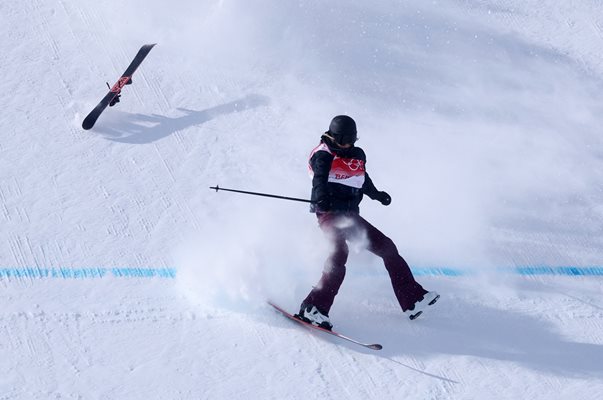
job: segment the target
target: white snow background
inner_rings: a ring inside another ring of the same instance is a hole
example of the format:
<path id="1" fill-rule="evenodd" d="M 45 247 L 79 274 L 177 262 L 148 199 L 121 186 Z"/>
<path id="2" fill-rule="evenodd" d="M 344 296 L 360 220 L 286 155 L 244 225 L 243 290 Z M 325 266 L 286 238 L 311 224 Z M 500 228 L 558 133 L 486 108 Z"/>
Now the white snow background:
<path id="1" fill-rule="evenodd" d="M 297 1 L 256 0 L 160 1 L 25 0 L 0 2 L 0 213 L 0 399 L 482 399 L 603 399 L 603 185 L 603 59 L 603 5 L 599 0 Z M 354 116 L 373 182 L 394 198 L 389 208 L 365 198 L 361 214 L 393 239 L 416 272 L 450 268 L 455 274 L 417 274 L 419 282 L 443 296 L 433 310 L 411 323 L 400 312 L 381 261 L 357 246 L 350 256 L 347 277 L 330 315 L 336 329 L 362 341 L 382 343 L 385 349 L 374 351 L 305 331 L 266 307 L 269 297 L 293 311 L 319 277 L 328 248 L 306 204 L 208 190 L 213 185 L 306 198 L 310 192 L 306 158 L 337 113 Z M 123 92 L 122 103 L 105 111 L 91 131 L 82 130 L 81 123 L 144 43 L 157 43 Z M 515 267 L 574 267 L 600 271 L 592 276 L 518 275 Z"/>

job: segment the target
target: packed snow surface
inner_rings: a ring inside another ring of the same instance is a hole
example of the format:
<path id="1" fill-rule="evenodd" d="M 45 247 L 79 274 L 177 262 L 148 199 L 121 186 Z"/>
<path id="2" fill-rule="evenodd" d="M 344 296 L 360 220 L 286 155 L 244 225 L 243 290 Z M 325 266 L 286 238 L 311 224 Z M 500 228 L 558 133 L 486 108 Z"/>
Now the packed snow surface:
<path id="1" fill-rule="evenodd" d="M 600 0 L 296 1 L 260 0 L 166 1 L 25 0 L 0 2 L 0 111 L 0 399 L 538 399 L 603 399 L 603 58 L 603 5 Z M 384 346 L 377 352 L 306 330 L 277 314 L 264 303 L 269 298 L 293 312 L 319 277 L 329 248 L 306 204 L 209 190 L 213 185 L 301 198 L 310 197 L 307 158 L 333 115 L 353 115 L 373 182 L 394 199 L 388 208 L 365 198 L 361 214 L 393 239 L 425 288 L 441 293 L 440 302 L 414 322 L 401 314 L 381 261 L 352 242 L 346 280 L 330 313 L 335 329 L 356 339 Z M 90 132 L 81 128 L 82 120 L 120 76 L 140 47 L 147 43 L 158 43 L 124 89 L 121 103 L 105 111 Z"/>

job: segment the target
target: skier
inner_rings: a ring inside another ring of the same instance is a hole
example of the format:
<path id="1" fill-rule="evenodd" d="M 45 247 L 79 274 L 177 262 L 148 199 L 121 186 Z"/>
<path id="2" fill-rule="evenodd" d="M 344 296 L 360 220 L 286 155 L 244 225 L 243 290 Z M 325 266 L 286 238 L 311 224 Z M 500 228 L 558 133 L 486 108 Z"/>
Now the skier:
<path id="1" fill-rule="evenodd" d="M 391 280 L 395 295 L 402 310 L 411 320 L 415 319 L 429 306 L 434 304 L 440 296 L 435 292 L 428 292 L 415 280 L 407 263 L 400 255 L 393 241 L 359 215 L 359 206 L 364 194 L 386 206 L 391 203 L 391 196 L 383 191 L 378 191 L 365 169 L 366 157 L 364 151 L 359 147 L 353 146 L 357 139 L 356 123 L 350 116 L 340 115 L 333 118 L 327 131 L 322 135 L 320 143 L 310 154 L 309 169 L 312 177 L 311 212 L 315 213 L 320 227 L 331 242 L 332 251 L 325 264 L 321 279 L 304 300 L 296 317 L 317 326 L 330 330 L 332 326 L 328 314 L 345 276 L 348 247 L 346 241 L 365 238 L 367 245 L 367 249 L 382 258 Z"/>

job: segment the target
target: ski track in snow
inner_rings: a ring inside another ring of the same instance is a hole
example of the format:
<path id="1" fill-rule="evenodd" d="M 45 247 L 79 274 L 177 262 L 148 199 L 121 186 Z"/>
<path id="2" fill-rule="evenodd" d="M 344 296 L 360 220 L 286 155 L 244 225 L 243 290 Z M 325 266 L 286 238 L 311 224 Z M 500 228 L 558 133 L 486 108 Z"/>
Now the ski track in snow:
<path id="1" fill-rule="evenodd" d="M 168 5 L 158 1 L 27 0 L 0 3 L 0 49 L 4 53 L 0 128 L 0 399 L 425 399 L 528 398 L 537 400 L 603 398 L 603 277 L 603 212 L 601 139 L 603 71 L 603 8 L 599 1 L 458 0 L 425 4 L 386 1 L 370 4 L 337 0 L 328 7 L 313 1 L 185 1 Z M 267 296 L 293 312 L 319 275 L 325 250 L 314 220 L 304 207 L 276 201 L 209 192 L 212 184 L 303 197 L 310 193 L 305 159 L 330 118 L 340 112 L 356 116 L 375 184 L 393 194 L 394 202 L 387 208 L 363 201 L 363 214 L 392 237 L 413 266 L 441 266 L 416 275 L 422 285 L 443 295 L 436 306 L 415 322 L 406 321 L 397 306 L 383 266 L 368 255 L 352 251 L 346 280 L 330 313 L 337 330 L 356 339 L 384 344 L 379 352 L 302 329 L 262 304 Z M 83 131 L 80 124 L 144 43 L 158 43 L 124 90 L 121 104 L 105 111 L 92 131 Z"/>

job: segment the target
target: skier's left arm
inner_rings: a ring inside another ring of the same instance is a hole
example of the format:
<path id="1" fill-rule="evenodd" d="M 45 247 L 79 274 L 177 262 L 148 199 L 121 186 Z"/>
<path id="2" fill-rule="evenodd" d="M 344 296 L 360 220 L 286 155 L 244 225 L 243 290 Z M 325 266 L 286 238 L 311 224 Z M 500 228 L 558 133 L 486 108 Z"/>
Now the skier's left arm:
<path id="1" fill-rule="evenodd" d="M 365 171 L 365 181 L 362 188 L 363 193 L 373 200 L 376 200 L 387 206 L 391 203 L 391 196 L 384 191 L 380 191 L 376 188 L 371 179 L 369 175 Z"/>

